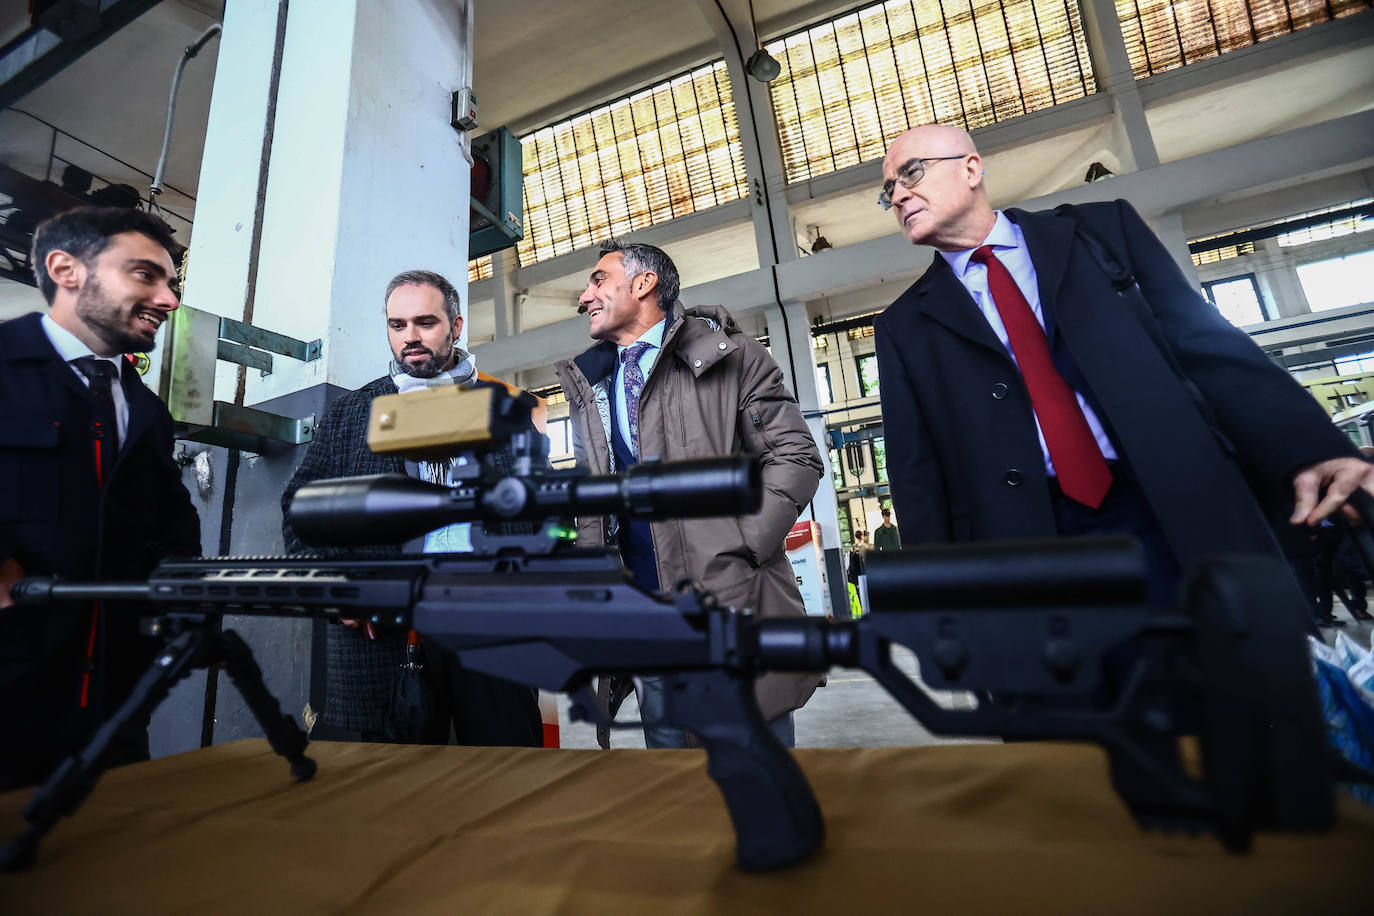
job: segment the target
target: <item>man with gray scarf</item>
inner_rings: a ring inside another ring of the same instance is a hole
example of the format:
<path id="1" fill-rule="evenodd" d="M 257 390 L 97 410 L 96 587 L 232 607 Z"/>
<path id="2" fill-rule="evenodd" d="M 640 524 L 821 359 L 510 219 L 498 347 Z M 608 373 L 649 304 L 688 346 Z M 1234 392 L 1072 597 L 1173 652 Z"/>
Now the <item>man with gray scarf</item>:
<path id="1" fill-rule="evenodd" d="M 457 291 L 442 275 L 415 269 L 398 275 L 387 285 L 384 308 L 392 360 L 387 374 L 334 401 L 282 497 L 284 545 L 290 554 L 308 550 L 291 528 L 288 510 L 294 493 L 304 484 L 320 479 L 384 473 L 400 474 L 446 484 L 453 461 L 418 463 L 372 453 L 366 443 L 371 402 L 377 397 L 450 384 L 467 386 L 478 380 L 494 381 L 476 371 L 472 356 L 458 345 L 463 322 Z M 398 668 L 407 661 L 405 631 L 375 631 L 352 620 L 345 626 L 326 626 L 326 682 L 324 707 L 311 736 L 375 741 L 394 740 L 387 727 L 388 703 Z M 526 687 L 465 670 L 437 646 L 423 640 L 427 676 L 439 699 L 437 742 L 445 742 L 450 718 L 459 744 L 542 746 L 542 727 L 535 693 Z M 407 552 L 464 552 L 472 549 L 466 523 L 440 529 L 411 544 L 385 544 L 328 552 L 329 556 L 392 557 Z"/>

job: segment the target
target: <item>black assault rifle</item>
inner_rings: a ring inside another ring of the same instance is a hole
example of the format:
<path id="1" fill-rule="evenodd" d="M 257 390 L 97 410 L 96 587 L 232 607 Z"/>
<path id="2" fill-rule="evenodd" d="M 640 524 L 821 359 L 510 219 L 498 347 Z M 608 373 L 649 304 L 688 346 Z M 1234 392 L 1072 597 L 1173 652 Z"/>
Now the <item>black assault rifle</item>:
<path id="1" fill-rule="evenodd" d="M 366 618 L 381 626 L 414 627 L 457 653 L 463 666 L 520 683 L 573 695 L 572 717 L 611 725 L 591 686 L 596 674 L 666 676 L 664 724 L 697 734 L 736 831 L 739 867 L 749 871 L 779 868 L 806 858 L 825 839 L 821 811 L 798 765 L 766 725 L 754 698 L 753 681 L 763 671 L 820 671 L 837 666 L 865 669 L 930 730 L 939 734 L 1095 741 L 1107 750 L 1115 789 L 1141 826 L 1215 831 L 1230 850 L 1244 850 L 1256 829 L 1318 830 L 1332 823 L 1332 775 L 1302 638 L 1303 624 L 1283 565 L 1263 558 L 1220 558 L 1191 577 L 1182 606 L 1169 614 L 1145 607 L 1144 555 L 1135 541 L 1112 538 L 947 546 L 869 555 L 870 616 L 852 622 L 816 618 L 758 619 L 747 609 L 726 608 L 688 581 L 667 593 L 649 593 L 630 583 L 617 555 L 552 538 L 554 516 L 601 513 L 646 517 L 728 514 L 757 510 L 761 496 L 760 466 L 745 459 L 639 466 L 620 476 L 590 478 L 558 473 L 492 476 L 444 487 L 393 476 L 326 481 L 301 489 L 291 509 L 291 523 L 306 541 L 336 543 L 404 539 L 452 522 L 530 519 L 548 522 L 540 534 L 523 538 L 473 537 L 479 552 L 372 561 L 277 558 L 218 558 L 165 562 L 145 584 L 84 585 L 29 579 L 13 590 L 19 604 L 135 598 L 149 602 L 168 645 L 117 716 L 79 757 L 65 763 L 24 809 L 30 828 L 6 850 L 8 868 L 31 862 L 40 837 L 84 798 L 99 775 L 102 746 L 123 722 L 145 715 L 196 664 L 225 662 L 276 750 L 300 780 L 313 774 L 304 734 L 267 693 L 246 646 L 232 632 L 214 633 L 204 623 L 218 614 Z M 947 709 L 925 688 L 973 692 L 976 708 Z M 923 684 L 907 676 L 893 659 L 895 646 L 916 654 Z M 1180 736 L 1196 736 L 1199 762 L 1180 751 Z"/>

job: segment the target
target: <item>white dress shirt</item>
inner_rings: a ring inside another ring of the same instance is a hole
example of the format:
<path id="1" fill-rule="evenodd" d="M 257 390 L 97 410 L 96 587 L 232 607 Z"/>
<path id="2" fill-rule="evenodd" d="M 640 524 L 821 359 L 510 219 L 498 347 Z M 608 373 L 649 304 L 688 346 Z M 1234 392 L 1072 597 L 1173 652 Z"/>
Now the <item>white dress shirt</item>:
<path id="1" fill-rule="evenodd" d="M 73 362 L 78 358 L 91 356 L 108 361 L 116 367 L 115 383 L 111 385 L 113 402 L 115 410 L 119 443 L 121 448 L 126 440 L 129 418 L 129 406 L 119 381 L 122 377 L 123 363 L 128 362 L 122 356 L 108 357 L 96 356 L 86 344 L 69 331 L 62 327 L 45 313 L 41 318 L 41 324 L 50 343 L 85 387 L 89 389 L 90 381 Z"/>
<path id="2" fill-rule="evenodd" d="M 1031 308 L 1042 329 L 1045 324 L 1039 295 L 1037 275 L 1020 228 L 1000 211 L 996 211 L 996 222 L 983 244 L 991 246 L 998 260 L 1004 265 Z M 956 252 L 940 252 L 973 299 L 1014 362 L 1016 358 L 1009 343 L 1009 338 L 989 288 L 986 265 L 971 261 L 973 249 Z M 1118 456 L 1102 424 L 1082 394 L 1075 391 L 1076 398 L 1090 429 L 1106 460 L 1115 461 Z M 1054 477 L 1055 472 L 1037 416 L 1036 425 L 1046 473 Z"/>
<path id="3" fill-rule="evenodd" d="M 617 366 L 615 378 L 615 391 L 617 399 L 617 422 L 618 428 L 626 445 L 630 445 L 632 441 L 629 427 L 628 406 L 626 399 L 623 356 L 626 346 L 617 346 Z M 641 354 L 638 360 L 642 375 L 646 383 L 661 348 L 666 326 L 666 318 L 661 320 L 637 339 L 635 343 L 647 341 L 650 345 Z"/>

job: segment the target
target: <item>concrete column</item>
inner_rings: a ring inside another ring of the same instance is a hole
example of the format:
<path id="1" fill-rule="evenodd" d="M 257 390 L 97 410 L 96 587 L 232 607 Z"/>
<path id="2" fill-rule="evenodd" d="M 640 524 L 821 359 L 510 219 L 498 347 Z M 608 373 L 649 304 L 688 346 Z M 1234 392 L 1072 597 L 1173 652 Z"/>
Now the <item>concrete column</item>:
<path id="1" fill-rule="evenodd" d="M 698 4 L 717 37 L 728 67 L 753 209 L 753 221 L 760 265 L 765 266 L 797 259 L 797 253 L 770 96 L 767 85 L 748 76 L 743 63 L 759 46 L 748 0 L 698 0 Z"/>
<path id="2" fill-rule="evenodd" d="M 202 166 L 185 297 L 187 304 L 304 340 L 323 339 L 323 359 L 305 364 L 279 357 L 270 376 L 248 371 L 240 387 L 232 367 L 217 380 L 216 397 L 291 416 L 321 415 L 334 396 L 384 374 L 390 357 L 382 314 L 385 284 L 402 269 L 423 268 L 444 274 L 467 302 L 469 164 L 463 138 L 450 127 L 450 94 L 471 77 L 472 0 L 237 0 L 227 5 Z M 209 502 L 218 516 L 207 518 L 206 552 L 262 555 L 281 551 L 279 495 L 304 450 L 284 448 L 262 456 L 194 446 L 194 452 L 208 451 Z M 288 713 L 299 717 L 311 690 L 312 626 L 307 622 L 242 619 L 231 621 L 257 652 L 269 685 Z M 170 708 L 153 741 L 159 754 L 200 743 L 202 707 L 211 709 L 214 742 L 261 733 L 226 680 L 202 703 Z"/>
<path id="3" fill-rule="evenodd" d="M 1123 165 L 1135 171 L 1158 166 L 1160 162 L 1130 64 L 1113 0 L 1087 0 L 1081 4 L 1089 50 L 1099 91 L 1107 92 L 1112 98 L 1115 106 L 1115 128 L 1121 143 Z"/>
<path id="4" fill-rule="evenodd" d="M 294 365 L 265 379 L 249 379 L 247 403 L 254 404 L 327 382 L 351 390 L 383 373 L 389 357 L 382 318 L 384 284 L 397 272 L 417 267 L 446 275 L 466 303 L 469 175 L 460 137 L 450 126 L 450 95 L 464 80 L 471 45 L 466 4 L 445 0 L 292 0 L 276 112 L 271 168 L 267 185 L 254 323 L 303 339 L 323 338 L 323 358 L 316 363 Z"/>
<path id="5" fill-rule="evenodd" d="M 496 252 L 492 256 L 493 279 L 495 286 L 494 304 L 495 322 L 495 337 L 499 339 L 520 333 L 520 303 L 523 301 L 511 280 L 511 266 L 514 259 L 511 255 L 513 248 Z"/>
<path id="6" fill-rule="evenodd" d="M 825 465 L 825 473 L 811 502 L 801 515 L 801 520 L 814 520 L 820 525 L 832 614 L 841 619 L 848 618 L 849 606 L 838 524 L 838 506 L 827 444 L 825 421 L 820 409 L 816 377 L 816 363 L 810 344 L 810 319 L 805 305 L 797 301 L 765 309 L 769 339 L 773 355 L 782 369 L 788 385 L 794 391 Z"/>
<path id="7" fill-rule="evenodd" d="M 1191 285 L 1200 290 L 1200 281 L 1189 251 L 1187 235 L 1184 229 L 1182 215 L 1175 213 L 1155 217 L 1149 221 L 1159 238 L 1181 269 Z"/>
<path id="8" fill-rule="evenodd" d="M 1273 318 L 1286 318 L 1311 313 L 1311 308 L 1294 268 L 1293 260 L 1286 250 L 1280 247 L 1276 239 L 1265 239 L 1256 243 L 1257 251 L 1261 253 L 1260 267 L 1256 272 L 1256 279 L 1262 290 L 1266 291 L 1270 302 L 1275 310 Z"/>

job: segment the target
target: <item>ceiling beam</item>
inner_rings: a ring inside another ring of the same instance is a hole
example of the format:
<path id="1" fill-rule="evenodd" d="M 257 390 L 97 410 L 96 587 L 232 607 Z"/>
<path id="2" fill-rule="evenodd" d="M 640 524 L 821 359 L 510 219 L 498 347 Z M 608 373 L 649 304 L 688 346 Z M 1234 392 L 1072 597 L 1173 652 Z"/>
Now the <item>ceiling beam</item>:
<path id="1" fill-rule="evenodd" d="M 0 50 L 0 109 L 7 108 L 54 76 L 123 27 L 157 4 L 159 0 L 60 0 L 28 29 Z"/>

